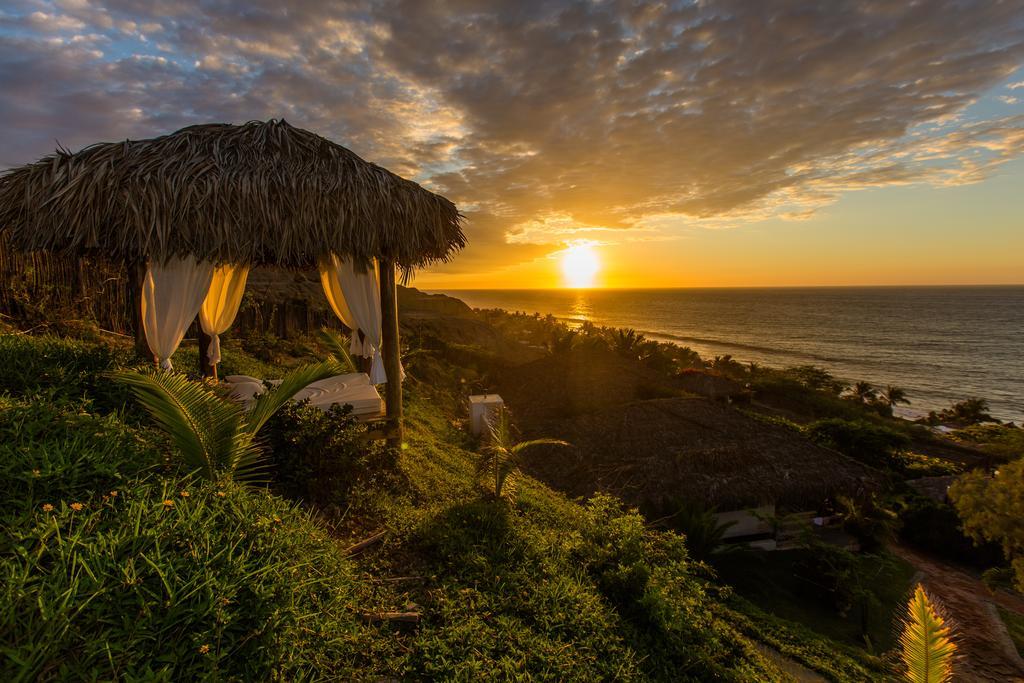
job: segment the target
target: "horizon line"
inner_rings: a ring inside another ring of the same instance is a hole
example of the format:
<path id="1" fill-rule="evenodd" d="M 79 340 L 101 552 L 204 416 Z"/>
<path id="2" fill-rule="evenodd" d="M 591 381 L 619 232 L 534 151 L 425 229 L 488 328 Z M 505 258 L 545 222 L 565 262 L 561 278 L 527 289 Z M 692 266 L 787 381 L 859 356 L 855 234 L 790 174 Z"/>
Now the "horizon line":
<path id="1" fill-rule="evenodd" d="M 1024 282 L 1019 283 L 982 283 L 892 284 L 806 285 L 688 285 L 578 288 L 567 287 L 449 287 L 424 285 L 417 288 L 413 282 L 409 286 L 414 288 L 450 291 L 544 291 L 582 292 L 597 291 L 648 291 L 715 289 L 836 289 L 937 288 L 1007 288 L 1024 287 Z"/>

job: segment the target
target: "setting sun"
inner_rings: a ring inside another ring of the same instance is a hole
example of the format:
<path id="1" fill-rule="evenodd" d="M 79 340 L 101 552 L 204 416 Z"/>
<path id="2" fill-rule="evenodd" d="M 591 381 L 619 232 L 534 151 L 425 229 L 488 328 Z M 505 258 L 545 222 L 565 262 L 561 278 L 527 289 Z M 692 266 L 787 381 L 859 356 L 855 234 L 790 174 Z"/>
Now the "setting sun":
<path id="1" fill-rule="evenodd" d="M 569 247 L 563 254 L 561 262 L 565 286 L 572 288 L 588 288 L 594 285 L 595 277 L 600 268 L 600 264 L 598 256 L 590 244 L 583 243 Z"/>

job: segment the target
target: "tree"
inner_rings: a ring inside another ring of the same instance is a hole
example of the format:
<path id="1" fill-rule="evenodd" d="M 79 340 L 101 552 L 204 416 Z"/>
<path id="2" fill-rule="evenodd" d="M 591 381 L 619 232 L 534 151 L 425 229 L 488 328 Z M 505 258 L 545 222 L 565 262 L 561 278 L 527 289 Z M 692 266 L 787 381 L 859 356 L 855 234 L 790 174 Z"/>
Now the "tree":
<path id="1" fill-rule="evenodd" d="M 554 356 L 560 356 L 568 354 L 577 346 L 578 338 L 577 332 L 558 327 L 554 327 L 550 332 L 546 342 L 546 346 L 550 354 Z"/>
<path id="2" fill-rule="evenodd" d="M 933 606 L 922 586 L 918 584 L 907 605 L 900 637 L 901 659 L 906 668 L 905 678 L 913 683 L 943 683 L 952 679 L 952 663 L 958 646 L 951 640 L 949 628 Z"/>
<path id="3" fill-rule="evenodd" d="M 974 397 L 954 404 L 948 409 L 942 410 L 938 415 L 939 420 L 966 426 L 987 422 L 998 422 L 988 412 L 989 407 L 986 399 Z"/>
<path id="4" fill-rule="evenodd" d="M 844 384 L 838 380 L 828 371 L 811 365 L 791 367 L 784 372 L 788 375 L 807 388 L 818 391 L 824 391 L 837 396 L 846 388 Z"/>
<path id="5" fill-rule="evenodd" d="M 729 354 L 719 356 L 715 356 L 710 368 L 724 375 L 731 377 L 740 377 L 744 375 L 745 369 L 743 365 Z"/>
<path id="6" fill-rule="evenodd" d="M 204 384 L 177 373 L 159 371 L 152 373 L 117 371 L 107 375 L 115 381 L 128 385 L 159 428 L 168 435 L 185 464 L 207 479 L 215 480 L 224 474 L 247 483 L 261 483 L 266 467 L 266 454 L 257 438 L 257 433 L 274 414 L 299 391 L 311 383 L 337 374 L 338 365 L 326 362 L 296 369 L 287 375 L 279 386 L 260 395 L 248 408 L 216 392 Z"/>
<path id="7" fill-rule="evenodd" d="M 859 402 L 865 404 L 870 403 L 877 398 L 877 391 L 870 383 L 863 381 L 857 381 L 850 390 L 850 396 Z"/>
<path id="8" fill-rule="evenodd" d="M 1012 563 L 1018 588 L 1024 591 L 1024 526 L 1020 521 L 1024 515 L 1024 460 L 1017 460 L 999 468 L 994 474 L 990 475 L 984 471 L 974 470 L 960 477 L 949 489 L 949 495 L 962 520 L 964 531 L 976 541 L 988 540 L 1001 544 L 1005 555 Z"/>
<path id="9" fill-rule="evenodd" d="M 635 359 L 639 358 L 639 348 L 645 341 L 644 335 L 631 328 L 626 329 L 617 329 L 612 332 L 611 337 L 611 347 L 613 351 L 625 357 Z"/>
<path id="10" fill-rule="evenodd" d="M 888 385 L 882 394 L 882 401 L 891 408 L 895 408 L 896 404 L 911 404 L 910 400 L 906 397 L 906 393 L 904 389 L 892 385 Z"/>
<path id="11" fill-rule="evenodd" d="M 495 498 L 502 498 L 507 486 L 508 493 L 513 490 L 512 481 L 520 469 L 522 453 L 527 449 L 543 445 L 569 446 L 566 441 L 548 438 L 543 438 L 520 442 L 515 441 L 511 420 L 507 409 L 501 407 L 491 416 L 489 439 L 477 464 L 477 475 L 489 494 Z"/>

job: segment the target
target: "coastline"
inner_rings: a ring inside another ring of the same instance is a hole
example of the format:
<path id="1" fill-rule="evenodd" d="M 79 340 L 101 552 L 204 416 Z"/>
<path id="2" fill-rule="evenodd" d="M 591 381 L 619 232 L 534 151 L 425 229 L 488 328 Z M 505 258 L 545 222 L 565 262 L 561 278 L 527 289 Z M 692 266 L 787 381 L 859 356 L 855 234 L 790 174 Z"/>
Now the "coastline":
<path id="1" fill-rule="evenodd" d="M 649 339 L 692 349 L 708 360 L 723 355 L 777 369 L 802 365 L 820 366 L 846 382 L 867 381 L 879 388 L 890 384 L 905 388 L 913 403 L 896 411 L 897 416 L 914 420 L 968 398 L 979 397 L 988 400 L 994 418 L 1019 424 L 1024 420 L 1024 362 L 1014 360 L 1010 342 L 991 342 L 978 321 L 952 321 L 957 311 L 947 311 L 945 320 L 936 320 L 934 313 L 945 298 L 980 297 L 990 300 L 1024 301 L 1024 285 L 934 286 L 704 288 L 587 290 L 423 290 L 453 297 L 476 309 L 498 308 L 553 317 L 573 329 L 588 321 L 599 326 L 632 328 Z M 745 328 L 714 319 L 702 329 L 703 320 L 729 308 L 748 318 L 760 305 L 772 311 Z M 990 324 L 1001 323 L 1000 339 L 1009 339 L 1008 329 L 1016 326 L 1012 305 L 1007 313 L 991 316 Z M 628 303 L 656 292 L 662 302 L 650 315 Z M 705 304 L 690 305 L 673 318 L 674 298 L 704 299 Z M 852 300 L 865 310 L 854 316 L 845 301 Z M 925 301 L 920 318 L 913 317 L 918 301 Z M 907 329 L 898 333 L 882 334 L 900 326 Z M 776 303 L 781 298 L 792 311 Z"/>

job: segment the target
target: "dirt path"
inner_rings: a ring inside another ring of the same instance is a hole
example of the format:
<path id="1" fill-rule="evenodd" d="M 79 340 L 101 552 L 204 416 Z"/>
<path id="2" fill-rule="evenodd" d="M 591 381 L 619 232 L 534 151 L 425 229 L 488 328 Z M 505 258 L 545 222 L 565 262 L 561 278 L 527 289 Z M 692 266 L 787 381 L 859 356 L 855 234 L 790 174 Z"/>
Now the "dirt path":
<path id="1" fill-rule="evenodd" d="M 1004 592 L 992 593 L 980 580 L 961 570 L 939 563 L 905 547 L 894 547 L 893 551 L 924 574 L 922 582 L 929 593 L 940 601 L 956 624 L 956 638 L 962 657 L 955 668 L 956 681 L 1024 681 L 1024 662 L 1018 654 L 1000 617 L 995 605 L 1024 614 L 1024 599 Z"/>
<path id="2" fill-rule="evenodd" d="M 790 676 L 798 683 L 827 683 L 827 679 L 818 674 L 800 663 L 787 657 L 777 650 L 766 644 L 755 642 L 755 646 L 782 671 Z"/>

